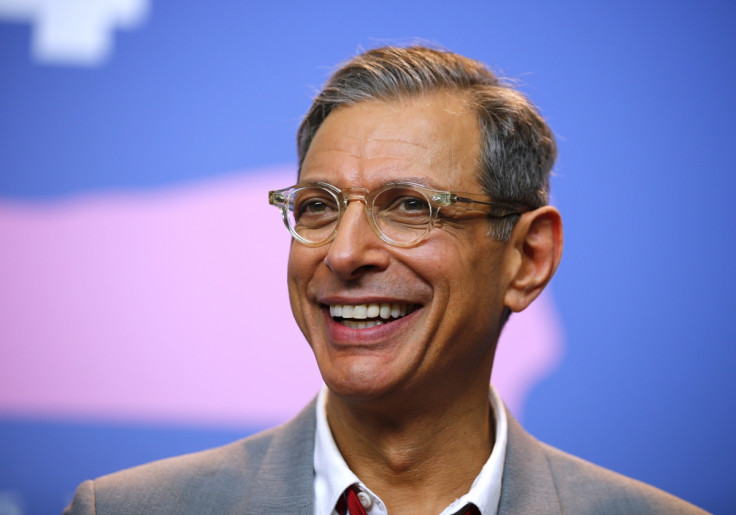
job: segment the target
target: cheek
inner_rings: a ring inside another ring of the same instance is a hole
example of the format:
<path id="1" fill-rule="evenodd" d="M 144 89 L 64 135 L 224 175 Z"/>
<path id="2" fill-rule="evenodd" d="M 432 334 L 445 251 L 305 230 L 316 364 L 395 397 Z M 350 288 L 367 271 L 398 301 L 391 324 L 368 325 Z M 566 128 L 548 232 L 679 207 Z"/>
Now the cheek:
<path id="1" fill-rule="evenodd" d="M 295 319 L 303 333 L 306 329 L 306 311 L 308 304 L 308 299 L 307 292 L 309 283 L 314 274 L 315 266 L 319 261 L 314 258 L 314 252 L 307 252 L 312 250 L 292 242 L 292 247 L 290 251 L 287 268 L 287 280 L 290 304 Z"/>
<path id="2" fill-rule="evenodd" d="M 327 269 L 324 263 L 328 246 L 313 248 L 307 247 L 296 242 L 292 242 L 287 265 L 287 278 L 289 293 L 292 298 L 292 303 L 300 302 L 306 304 L 310 299 L 311 285 L 319 280 L 324 280 L 324 275 Z"/>
<path id="3" fill-rule="evenodd" d="M 290 291 L 294 288 L 304 288 L 314 273 L 316 263 L 320 262 L 315 257 L 315 251 L 296 242 L 292 241 L 287 266 L 287 277 Z"/>
<path id="4" fill-rule="evenodd" d="M 431 281 L 435 288 L 455 290 L 459 290 L 475 283 L 480 277 L 487 267 L 485 257 L 479 252 L 473 251 L 472 242 L 452 238 L 450 245 L 446 242 L 428 247 L 417 262 L 421 262 L 422 273 Z"/>
<path id="5" fill-rule="evenodd" d="M 481 312 L 487 309 L 495 309 L 503 295 L 504 274 L 502 249 L 493 243 L 484 240 L 462 241 L 457 240 L 457 245 L 447 246 L 442 250 L 437 252 L 435 259 L 438 271 L 436 275 L 437 283 L 446 289 L 448 298 L 448 311 L 468 311 L 468 305 L 475 307 L 471 311 Z"/>

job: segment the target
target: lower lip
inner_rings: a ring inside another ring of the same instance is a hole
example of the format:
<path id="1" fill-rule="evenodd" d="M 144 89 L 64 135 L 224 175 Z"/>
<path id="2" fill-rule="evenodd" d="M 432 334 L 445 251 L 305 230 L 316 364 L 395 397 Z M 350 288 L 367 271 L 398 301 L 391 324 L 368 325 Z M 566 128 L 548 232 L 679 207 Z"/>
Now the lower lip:
<path id="1" fill-rule="evenodd" d="M 406 330 L 407 325 L 411 323 L 412 319 L 416 317 L 422 308 L 419 308 L 411 313 L 403 317 L 390 322 L 363 329 L 354 329 L 339 323 L 330 316 L 328 308 L 323 310 L 323 315 L 326 319 L 328 338 L 336 347 L 376 347 L 386 343 L 401 333 Z"/>

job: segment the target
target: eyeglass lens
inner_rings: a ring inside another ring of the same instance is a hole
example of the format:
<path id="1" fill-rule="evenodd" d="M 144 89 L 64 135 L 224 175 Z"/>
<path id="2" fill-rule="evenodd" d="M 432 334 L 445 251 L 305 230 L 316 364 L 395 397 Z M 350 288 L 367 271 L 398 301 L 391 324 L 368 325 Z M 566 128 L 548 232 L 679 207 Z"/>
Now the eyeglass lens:
<path id="1" fill-rule="evenodd" d="M 429 200 L 423 192 L 408 186 L 392 186 L 368 195 L 366 199 L 372 215 L 374 227 L 388 239 L 399 244 L 407 244 L 419 241 L 427 231 L 431 222 L 432 210 Z M 337 194 L 327 189 L 319 187 L 307 187 L 294 190 L 289 198 L 289 223 L 296 233 L 306 240 L 318 244 L 328 239 L 334 231 L 340 215 L 341 204 Z"/>

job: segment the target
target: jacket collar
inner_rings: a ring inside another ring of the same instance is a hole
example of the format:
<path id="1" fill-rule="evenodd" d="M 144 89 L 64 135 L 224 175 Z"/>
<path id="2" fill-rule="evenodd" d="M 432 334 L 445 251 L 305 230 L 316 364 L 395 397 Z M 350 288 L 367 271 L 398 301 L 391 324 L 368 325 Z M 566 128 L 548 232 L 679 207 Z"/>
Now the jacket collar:
<path id="1" fill-rule="evenodd" d="M 498 514 L 538 514 L 543 507 L 544 514 L 562 514 L 559 498 L 548 459 L 542 444 L 524 430 L 507 409 L 508 431 L 508 438 L 500 501 Z"/>
<path id="2" fill-rule="evenodd" d="M 316 398 L 302 410 L 300 414 L 289 422 L 264 434 L 270 440 L 257 471 L 254 476 L 258 478 L 248 496 L 247 506 L 256 513 L 290 513 L 304 515 L 313 514 L 314 480 L 314 448 L 316 421 Z M 543 506 L 544 512 L 553 515 L 562 513 L 551 469 L 542 445 L 524 430 L 507 409 L 508 437 L 498 514 L 537 514 Z"/>
<path id="3" fill-rule="evenodd" d="M 314 480 L 313 458 L 316 420 L 315 413 L 316 400 L 312 400 L 294 419 L 279 427 L 268 431 L 262 436 L 271 438 L 257 471 L 252 476 L 257 478 L 245 503 L 248 508 L 248 513 L 284 513 L 304 515 L 313 514 Z"/>

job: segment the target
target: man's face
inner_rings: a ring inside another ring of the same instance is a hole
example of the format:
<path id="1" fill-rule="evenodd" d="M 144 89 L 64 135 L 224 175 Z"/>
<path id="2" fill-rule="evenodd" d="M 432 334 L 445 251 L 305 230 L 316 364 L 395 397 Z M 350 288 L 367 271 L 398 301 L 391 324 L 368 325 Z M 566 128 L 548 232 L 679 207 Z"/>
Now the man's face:
<path id="1" fill-rule="evenodd" d="M 488 236 L 488 221 L 483 215 L 453 221 L 441 219 L 424 241 L 412 248 L 398 248 L 385 243 L 371 230 L 361 202 L 353 201 L 343 215 L 335 240 L 315 249 L 293 241 L 287 270 L 291 305 L 296 320 L 315 353 L 322 376 L 333 393 L 357 399 L 374 399 L 397 392 L 436 392 L 480 382 L 487 385 L 500 326 L 504 292 L 508 284 L 505 245 Z M 444 93 L 385 103 L 372 101 L 334 110 L 319 128 L 303 163 L 300 182 L 326 182 L 341 188 L 365 188 L 370 191 L 390 182 L 409 181 L 444 190 L 479 193 L 483 191 L 478 180 L 479 132 L 476 116 L 456 97 Z M 384 323 L 359 329 L 356 319 L 332 318 L 329 307 L 341 306 L 342 311 L 375 311 L 374 304 L 385 314 L 389 305 L 406 315 L 402 317 L 374 318 Z"/>

